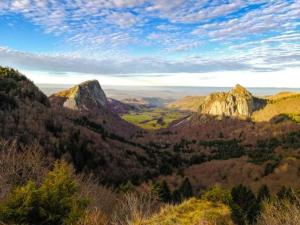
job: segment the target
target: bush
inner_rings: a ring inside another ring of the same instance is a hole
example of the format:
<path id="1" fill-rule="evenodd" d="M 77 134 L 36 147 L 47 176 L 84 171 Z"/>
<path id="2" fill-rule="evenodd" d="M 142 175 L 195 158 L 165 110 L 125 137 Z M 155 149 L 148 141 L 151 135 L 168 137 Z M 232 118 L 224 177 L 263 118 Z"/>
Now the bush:
<path id="1" fill-rule="evenodd" d="M 229 191 L 218 186 L 214 186 L 216 187 L 213 187 L 207 191 L 202 195 L 202 199 L 210 201 L 216 203 L 223 203 L 227 205 L 229 205 L 232 201 L 232 197 L 230 191 Z"/>
<path id="2" fill-rule="evenodd" d="M 39 224 L 54 225 L 73 224 L 81 218 L 87 205 L 87 201 L 78 195 L 78 187 L 72 176 L 72 169 L 66 164 L 61 162 L 55 164 L 53 171 L 49 172 L 41 186 L 37 187 L 33 182 L 29 181 L 25 186 L 16 188 L 5 202 L 0 205 L 0 221 L 7 223 L 28 224 L 32 225 Z"/>

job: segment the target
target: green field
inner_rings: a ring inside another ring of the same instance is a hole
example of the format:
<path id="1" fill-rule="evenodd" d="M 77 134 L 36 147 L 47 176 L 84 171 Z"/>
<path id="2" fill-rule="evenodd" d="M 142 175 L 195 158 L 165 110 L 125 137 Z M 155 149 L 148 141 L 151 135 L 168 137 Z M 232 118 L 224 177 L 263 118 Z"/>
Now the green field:
<path id="1" fill-rule="evenodd" d="M 187 112 L 180 111 L 171 109 L 155 108 L 157 109 L 143 111 L 141 112 L 131 112 L 122 116 L 123 119 L 140 127 L 146 129 L 152 129 L 150 130 L 156 129 L 167 128 L 170 124 L 170 123 L 174 121 L 185 117 L 189 115 Z"/>

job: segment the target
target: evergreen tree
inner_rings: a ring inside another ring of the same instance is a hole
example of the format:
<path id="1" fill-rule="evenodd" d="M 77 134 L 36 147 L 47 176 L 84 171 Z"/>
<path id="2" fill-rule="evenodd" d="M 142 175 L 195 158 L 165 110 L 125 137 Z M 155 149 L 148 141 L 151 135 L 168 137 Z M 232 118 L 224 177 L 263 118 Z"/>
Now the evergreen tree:
<path id="1" fill-rule="evenodd" d="M 253 193 L 249 188 L 242 185 L 233 188 L 231 193 L 232 197 L 232 201 L 233 201 L 231 205 L 232 213 L 234 219 L 237 224 L 242 225 L 243 225 L 255 222 L 259 212 L 259 205 Z"/>
<path id="2" fill-rule="evenodd" d="M 163 183 L 156 182 L 152 184 L 151 192 L 158 196 L 161 201 L 167 203 L 171 201 L 172 200 L 172 196 L 168 185 L 166 181 L 161 182 Z"/>
<path id="3" fill-rule="evenodd" d="M 171 194 L 169 187 L 166 181 L 163 181 L 161 185 L 160 191 L 159 192 L 159 196 L 162 201 L 166 203 L 170 202 L 172 197 Z"/>
<path id="4" fill-rule="evenodd" d="M 267 185 L 262 185 L 259 190 L 258 193 L 257 197 L 257 201 L 260 203 L 262 203 L 262 202 L 267 200 L 270 199 L 271 195 L 270 197 L 270 192 Z"/>
<path id="5" fill-rule="evenodd" d="M 16 188 L 5 202 L 0 205 L 0 221 L 8 224 L 41 225 L 39 224 L 50 225 L 70 225 L 76 223 L 80 218 L 82 216 L 87 205 L 87 200 L 79 196 L 78 187 L 72 176 L 72 170 L 66 163 L 56 163 L 53 171 L 49 172 L 45 180 L 39 188 L 32 182 L 28 182 L 25 186 Z"/>
<path id="6" fill-rule="evenodd" d="M 172 199 L 173 203 L 180 203 L 182 200 L 181 192 L 177 189 L 175 190 L 174 191 L 172 195 Z"/>
<path id="7" fill-rule="evenodd" d="M 188 178 L 185 178 L 179 189 L 180 192 L 183 199 L 185 199 L 189 198 L 193 196 L 193 193 L 192 186 Z"/>

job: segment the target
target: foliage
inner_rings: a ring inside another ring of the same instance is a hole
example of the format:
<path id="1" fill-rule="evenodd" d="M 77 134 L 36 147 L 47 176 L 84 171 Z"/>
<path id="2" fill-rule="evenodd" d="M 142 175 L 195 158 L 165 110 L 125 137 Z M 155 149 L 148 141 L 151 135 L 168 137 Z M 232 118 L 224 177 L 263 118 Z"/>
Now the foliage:
<path id="1" fill-rule="evenodd" d="M 271 197 L 271 195 L 269 189 L 267 185 L 262 185 L 258 191 L 257 197 L 257 201 L 260 203 L 261 203 L 270 199 Z"/>
<path id="2" fill-rule="evenodd" d="M 47 97 L 37 89 L 31 81 L 30 81 L 23 75 L 14 69 L 2 67 L 0 65 L 0 93 L 1 93 L 0 97 L 1 99 L 6 101 L 8 104 L 15 105 L 15 98 L 23 99 L 27 99 L 36 101 L 44 105 L 48 106 L 49 104 Z M 3 107 L 3 101 L 0 105 L 2 109 Z"/>
<path id="3" fill-rule="evenodd" d="M 39 224 L 57 225 L 66 224 L 74 224 L 82 215 L 87 205 L 87 201 L 78 195 L 78 187 L 72 176 L 72 169 L 66 164 L 62 162 L 57 162 L 54 167 L 53 171 L 49 172 L 41 186 L 37 187 L 34 183 L 30 181 L 24 186 L 16 188 L 5 202 L 0 205 L 0 221 L 7 223 L 30 224 L 30 225 Z"/>
<path id="4" fill-rule="evenodd" d="M 222 203 L 228 205 L 230 205 L 232 202 L 232 197 L 230 191 L 229 191 L 218 186 L 214 186 L 208 190 L 202 195 L 202 199 L 216 203 Z"/>
<path id="5" fill-rule="evenodd" d="M 285 200 L 293 202 L 297 200 L 297 197 L 294 190 L 290 187 L 286 187 L 284 186 L 277 192 L 277 196 L 279 200 Z"/>
<path id="6" fill-rule="evenodd" d="M 275 168 L 278 166 L 279 162 L 280 161 L 272 161 L 274 162 L 270 162 L 266 164 L 264 171 L 264 176 L 266 176 L 274 172 Z"/>
<path id="7" fill-rule="evenodd" d="M 160 182 L 155 182 L 152 187 L 152 192 L 159 197 L 160 200 L 165 203 L 171 202 L 172 198 L 171 192 L 168 185 L 166 181 L 164 180 L 163 182 L 159 183 Z"/>
<path id="8" fill-rule="evenodd" d="M 179 191 L 181 195 L 182 199 L 187 199 L 192 197 L 193 195 L 193 191 L 192 186 L 188 178 L 185 178 L 180 187 L 179 186 Z"/>
<path id="9" fill-rule="evenodd" d="M 240 141 L 235 139 L 231 139 L 233 140 L 224 140 L 204 141 L 200 141 L 199 144 L 201 146 L 208 147 L 206 148 L 212 149 L 213 156 L 212 159 L 221 159 L 226 160 L 232 158 L 238 158 L 244 155 L 245 153 L 245 149 L 241 144 L 240 146 Z"/>
<path id="10" fill-rule="evenodd" d="M 263 205 L 262 213 L 261 214 L 258 219 L 257 225 L 298 225 L 300 220 L 300 206 L 299 202 L 294 203 L 284 200 L 280 200 L 276 199 L 272 201 L 266 201 Z"/>
<path id="11" fill-rule="evenodd" d="M 232 215 L 235 222 L 239 225 L 244 225 L 249 223 L 251 224 L 256 221 L 256 219 L 259 213 L 259 205 L 254 194 L 253 193 L 248 187 L 241 185 L 234 187 L 231 192 L 232 198 L 231 208 L 232 210 Z"/>
<path id="12" fill-rule="evenodd" d="M 119 190 L 124 193 L 126 193 L 134 191 L 135 188 L 131 181 L 128 181 L 120 185 Z"/>
<path id="13" fill-rule="evenodd" d="M 231 213 L 229 208 L 223 204 L 217 204 L 203 200 L 201 200 L 194 198 L 192 198 L 183 202 L 179 205 L 168 205 L 163 207 L 158 214 L 153 215 L 151 218 L 144 221 L 139 224 L 144 225 L 158 225 L 156 224 L 165 225 L 172 225 L 176 224 L 185 225 L 196 225 L 200 224 L 215 225 L 233 225 L 231 217 Z"/>

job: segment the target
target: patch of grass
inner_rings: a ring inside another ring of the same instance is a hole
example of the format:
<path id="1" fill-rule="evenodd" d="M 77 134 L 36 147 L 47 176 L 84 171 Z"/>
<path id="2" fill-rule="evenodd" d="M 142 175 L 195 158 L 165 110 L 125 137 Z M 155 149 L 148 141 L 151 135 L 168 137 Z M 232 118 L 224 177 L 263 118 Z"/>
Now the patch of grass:
<path id="1" fill-rule="evenodd" d="M 186 201 L 179 205 L 169 205 L 162 208 L 160 212 L 152 217 L 146 221 L 145 221 L 140 224 L 155 225 L 172 225 L 176 224 L 187 225 L 206 224 L 211 225 L 209 224 L 220 225 L 229 225 L 233 224 L 231 217 L 231 212 L 229 208 L 223 204 L 218 204 L 203 200 L 195 199 L 197 198 L 193 198 Z"/>
<path id="2" fill-rule="evenodd" d="M 139 112 L 131 112 L 122 116 L 123 119 L 140 127 L 144 129 L 154 130 L 155 129 L 167 128 L 172 122 L 181 118 L 183 118 L 188 115 L 187 114 L 186 112 L 182 112 L 177 110 L 166 109 L 160 108 L 155 108 L 157 109 L 143 111 Z"/>

